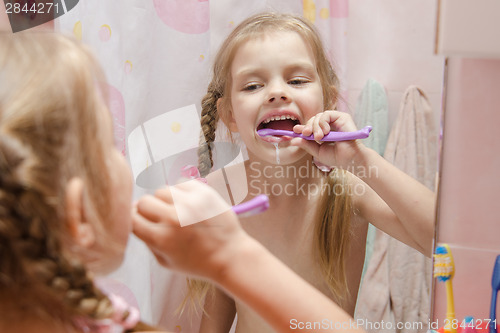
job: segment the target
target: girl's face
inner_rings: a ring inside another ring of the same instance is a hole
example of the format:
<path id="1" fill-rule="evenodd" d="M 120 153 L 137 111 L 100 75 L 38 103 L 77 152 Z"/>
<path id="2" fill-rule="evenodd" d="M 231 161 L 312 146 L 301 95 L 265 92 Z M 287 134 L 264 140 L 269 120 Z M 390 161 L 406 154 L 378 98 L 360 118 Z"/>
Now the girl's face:
<path id="1" fill-rule="evenodd" d="M 317 72 L 315 59 L 311 49 L 296 32 L 274 32 L 255 39 L 250 39 L 239 47 L 235 54 L 231 68 L 232 84 L 231 89 L 230 113 L 226 122 L 230 130 L 234 132 L 239 132 L 250 153 L 269 163 L 276 163 L 276 151 L 275 144 L 278 143 L 280 160 L 284 164 L 289 164 L 299 160 L 307 154 L 304 150 L 289 145 L 290 137 L 260 137 L 257 133 L 258 129 L 267 128 L 292 130 L 295 124 L 303 124 L 313 116 L 320 112 L 324 111 L 322 86 Z"/>

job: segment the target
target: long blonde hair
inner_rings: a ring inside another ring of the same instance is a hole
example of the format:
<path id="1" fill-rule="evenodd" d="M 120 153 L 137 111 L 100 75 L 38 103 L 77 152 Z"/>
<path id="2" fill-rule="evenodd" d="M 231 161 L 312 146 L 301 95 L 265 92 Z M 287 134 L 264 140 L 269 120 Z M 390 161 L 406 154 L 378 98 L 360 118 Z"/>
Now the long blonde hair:
<path id="1" fill-rule="evenodd" d="M 300 17 L 288 14 L 272 13 L 263 13 L 250 17 L 238 25 L 224 41 L 216 56 L 211 80 L 206 93 L 202 100 L 201 124 L 202 130 L 202 137 L 199 152 L 199 169 L 202 176 L 209 173 L 213 165 L 211 144 L 214 142 L 217 125 L 220 118 L 217 108 L 217 101 L 223 97 L 226 102 L 230 100 L 231 82 L 230 68 L 235 54 L 239 47 L 248 40 L 270 32 L 283 31 L 295 32 L 310 46 L 315 58 L 317 71 L 319 75 L 323 90 L 323 104 L 326 109 L 334 109 L 338 96 L 338 78 L 327 57 L 322 44 L 320 36 L 312 24 Z M 333 295 L 338 302 L 342 302 L 348 294 L 345 270 L 345 256 L 349 245 L 351 206 L 350 189 L 343 170 L 333 169 L 326 177 L 316 218 L 315 232 L 317 256 L 326 282 Z M 204 295 L 208 291 L 206 284 L 190 281 L 190 289 L 193 294 Z M 229 110 L 226 106 L 222 110 Z"/>
<path id="2" fill-rule="evenodd" d="M 65 207 L 66 186 L 71 178 L 80 177 L 87 185 L 84 190 L 85 210 L 89 221 L 104 221 L 108 210 L 107 204 L 112 196 L 110 188 L 110 169 L 106 161 L 106 151 L 101 142 L 109 129 L 99 124 L 99 112 L 106 112 L 105 97 L 100 93 L 99 84 L 105 82 L 104 76 L 95 60 L 85 48 L 74 40 L 54 33 L 0 33 L 0 294 L 18 297 L 16 301 L 32 313 L 44 318 L 52 318 L 75 327 L 74 317 L 80 317 L 90 321 L 112 317 L 114 311 L 111 301 L 93 283 L 93 278 L 72 251 L 68 235 Z M 95 222 L 96 234 L 106 238 L 108 226 Z"/>

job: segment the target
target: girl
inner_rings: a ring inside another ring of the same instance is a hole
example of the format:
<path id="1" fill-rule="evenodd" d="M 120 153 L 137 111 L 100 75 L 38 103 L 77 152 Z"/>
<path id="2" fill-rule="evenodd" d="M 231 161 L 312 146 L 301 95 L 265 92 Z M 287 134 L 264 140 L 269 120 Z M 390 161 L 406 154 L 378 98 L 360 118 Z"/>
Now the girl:
<path id="1" fill-rule="evenodd" d="M 156 330 L 139 322 L 138 312 L 115 295 L 106 295 L 94 286 L 92 274 L 100 275 L 108 273 L 120 265 L 132 224 L 130 212 L 132 191 L 131 173 L 121 153 L 114 147 L 111 116 L 100 93 L 98 84 L 104 81 L 104 76 L 90 54 L 73 40 L 49 33 L 0 33 L 0 314 L 0 332 L 66 333 L 71 332 L 112 332 Z"/>
<path id="2" fill-rule="evenodd" d="M 222 45 L 215 59 L 212 80 L 202 101 L 202 129 L 205 143 L 199 149 L 200 161 L 199 168 L 202 175 L 208 175 L 213 164 L 211 144 L 214 140 L 217 123 L 221 119 L 231 132 L 239 134 L 248 151 L 249 158 L 245 163 L 249 193 L 247 199 L 262 193 L 269 194 L 271 209 L 263 214 L 243 219 L 242 224 L 246 231 L 303 278 L 353 316 L 364 258 L 366 230 L 369 222 L 430 257 L 433 234 L 435 196 L 431 191 L 394 167 L 359 141 L 340 142 L 329 144 L 286 137 L 260 137 L 256 131 L 263 128 L 286 129 L 307 135 L 314 134 L 317 141 L 330 131 L 352 131 L 356 129 L 350 117 L 344 113 L 333 111 L 337 98 L 337 78 L 325 54 L 318 34 L 310 24 L 301 18 L 284 14 L 265 13 L 250 17 L 235 28 Z M 236 332 L 268 332 L 272 329 L 240 302 L 235 303 L 222 292 L 218 290 L 207 295 L 201 332 L 228 332 L 237 310 L 238 316 Z M 321 166 L 332 166 L 331 172 L 319 172 L 312 160 Z M 196 291 L 198 287 L 194 282 L 191 288 Z"/>
<path id="3" fill-rule="evenodd" d="M 89 332 L 96 333 L 127 332 L 156 329 L 140 323 L 137 312 L 114 295 L 106 295 L 94 286 L 92 273 L 98 275 L 108 273 L 120 264 L 131 226 L 130 206 L 132 187 L 130 171 L 123 157 L 113 144 L 112 121 L 97 84 L 104 81 L 103 74 L 90 54 L 75 41 L 55 34 L 30 32 L 14 34 L 0 32 L 0 332 L 75 333 Z M 212 279 L 255 309 L 277 330 L 286 331 L 288 317 L 292 315 L 301 320 L 314 320 L 328 313 L 338 320 L 348 321 L 349 317 L 290 271 L 242 231 L 235 216 L 215 191 L 200 183 L 194 183 L 176 199 L 176 205 L 186 205 L 190 209 L 196 209 L 193 202 L 207 201 L 229 212 L 193 226 L 180 228 L 173 205 L 160 205 L 149 196 L 139 201 L 134 219 L 137 234 L 148 241 L 162 263 L 176 269 Z M 261 285 L 249 279 L 248 269 L 261 270 L 261 275 L 288 276 L 289 284 L 297 289 L 293 297 L 286 288 L 273 288 L 275 293 L 271 300 L 268 293 L 262 293 Z M 310 302 L 299 305 L 292 310 L 277 306 L 275 302 L 307 296 Z M 146 225 L 140 213 L 161 224 Z M 168 189 L 158 190 L 157 197 L 168 199 Z M 255 262 L 256 266 L 241 266 L 242 260 Z M 221 269 L 235 274 L 220 276 Z M 154 212 L 160 212 L 161 218 L 154 217 Z"/>

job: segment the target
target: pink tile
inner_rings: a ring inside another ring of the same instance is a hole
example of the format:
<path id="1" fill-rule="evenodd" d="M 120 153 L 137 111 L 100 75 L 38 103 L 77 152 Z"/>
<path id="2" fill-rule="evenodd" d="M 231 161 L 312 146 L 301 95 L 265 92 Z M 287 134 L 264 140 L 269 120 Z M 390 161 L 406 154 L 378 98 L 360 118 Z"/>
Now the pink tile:
<path id="1" fill-rule="evenodd" d="M 500 226 L 498 214 L 498 192 L 500 188 L 500 177 L 498 173 L 500 169 L 500 138 L 498 134 L 500 95 L 500 60 L 470 60 L 450 59 L 443 145 L 443 160 L 442 167 L 439 224 L 439 240 L 471 247 L 500 250 Z"/>

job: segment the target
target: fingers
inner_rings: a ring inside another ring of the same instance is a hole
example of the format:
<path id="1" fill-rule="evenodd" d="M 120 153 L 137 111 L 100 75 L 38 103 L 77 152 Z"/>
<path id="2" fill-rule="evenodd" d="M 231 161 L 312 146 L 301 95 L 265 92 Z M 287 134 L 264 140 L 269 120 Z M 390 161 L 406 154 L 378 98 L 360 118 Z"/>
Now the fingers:
<path id="1" fill-rule="evenodd" d="M 290 141 L 290 145 L 299 147 L 303 149 L 308 153 L 314 156 L 318 156 L 320 148 L 320 146 L 317 142 L 313 141 L 309 141 L 299 138 L 295 138 Z"/>
<path id="2" fill-rule="evenodd" d="M 154 223 L 146 219 L 142 216 L 140 214 L 134 213 L 132 217 L 133 225 L 133 233 L 139 238 L 145 242 L 146 244 L 155 246 L 161 242 L 159 235 L 169 230 L 165 230 L 164 226 Z"/>
<path id="3" fill-rule="evenodd" d="M 150 222 L 139 215 L 133 216 L 133 231 L 135 235 L 145 243 L 156 258 L 159 264 L 166 267 L 169 267 L 168 257 L 164 251 L 157 249 L 161 247 L 167 249 L 170 242 L 170 238 L 175 235 L 173 228 L 165 228 L 164 226 Z"/>
<path id="4" fill-rule="evenodd" d="M 306 136 L 313 134 L 315 140 L 319 141 L 327 134 L 331 131 L 331 124 L 337 120 L 339 116 L 339 111 L 325 111 L 317 114 L 308 120 L 305 125 L 298 125 L 294 126 L 293 130 L 297 133 L 301 133 Z"/>
<path id="5" fill-rule="evenodd" d="M 312 128 L 314 135 L 314 137 L 316 141 L 320 141 L 324 136 L 325 135 L 329 133 L 331 129 L 330 126 L 330 122 L 329 124 L 328 118 L 325 113 L 321 113 L 321 114 L 316 115 L 313 120 L 313 128 Z"/>
<path id="6" fill-rule="evenodd" d="M 321 135 L 323 136 L 327 134 L 331 131 L 330 121 L 327 119 L 323 119 L 326 118 L 326 115 L 322 114 L 324 115 L 320 116 L 320 120 L 318 121 L 318 125 Z"/>
<path id="7" fill-rule="evenodd" d="M 355 131 L 356 127 L 350 115 L 344 112 L 329 110 L 317 114 L 311 118 L 303 125 L 296 125 L 293 129 L 295 133 L 301 133 L 306 136 L 313 134 L 316 141 L 319 141 L 332 130 L 337 131 Z"/>
<path id="8" fill-rule="evenodd" d="M 163 188 L 157 189 L 155 192 L 155 197 L 156 197 L 162 200 L 167 203 L 173 203 L 173 200 L 171 191 L 169 187 L 165 187 Z"/>
<path id="9" fill-rule="evenodd" d="M 336 131 L 348 132 L 351 131 L 356 131 L 357 129 L 352 118 L 349 114 L 345 112 L 335 111 L 325 111 L 324 114 L 324 120 L 329 123 L 332 129 Z"/>
<path id="10" fill-rule="evenodd" d="M 177 216 L 176 215 L 176 211 L 170 198 L 170 202 L 165 201 L 155 196 L 146 195 L 139 200 L 136 206 L 137 213 L 141 215 L 146 219 L 153 222 L 157 222 Z M 165 196 L 165 193 L 160 194 Z"/>
<path id="11" fill-rule="evenodd" d="M 158 244 L 162 242 L 160 238 L 164 238 L 169 229 L 164 227 L 177 227 L 179 224 L 176 211 L 173 205 L 166 202 L 156 197 L 146 195 L 137 202 L 134 212 L 132 213 L 133 227 L 134 234 L 149 244 Z M 165 195 L 165 193 L 161 193 L 160 195 Z"/>
<path id="12" fill-rule="evenodd" d="M 155 196 L 147 195 L 143 196 L 135 205 L 132 213 L 133 229 L 134 234 L 151 247 L 164 245 L 165 241 L 169 236 L 172 231 L 172 227 L 177 227 L 179 224 L 176 211 L 173 205 L 173 200 L 169 188 L 163 188 L 155 191 Z"/>

